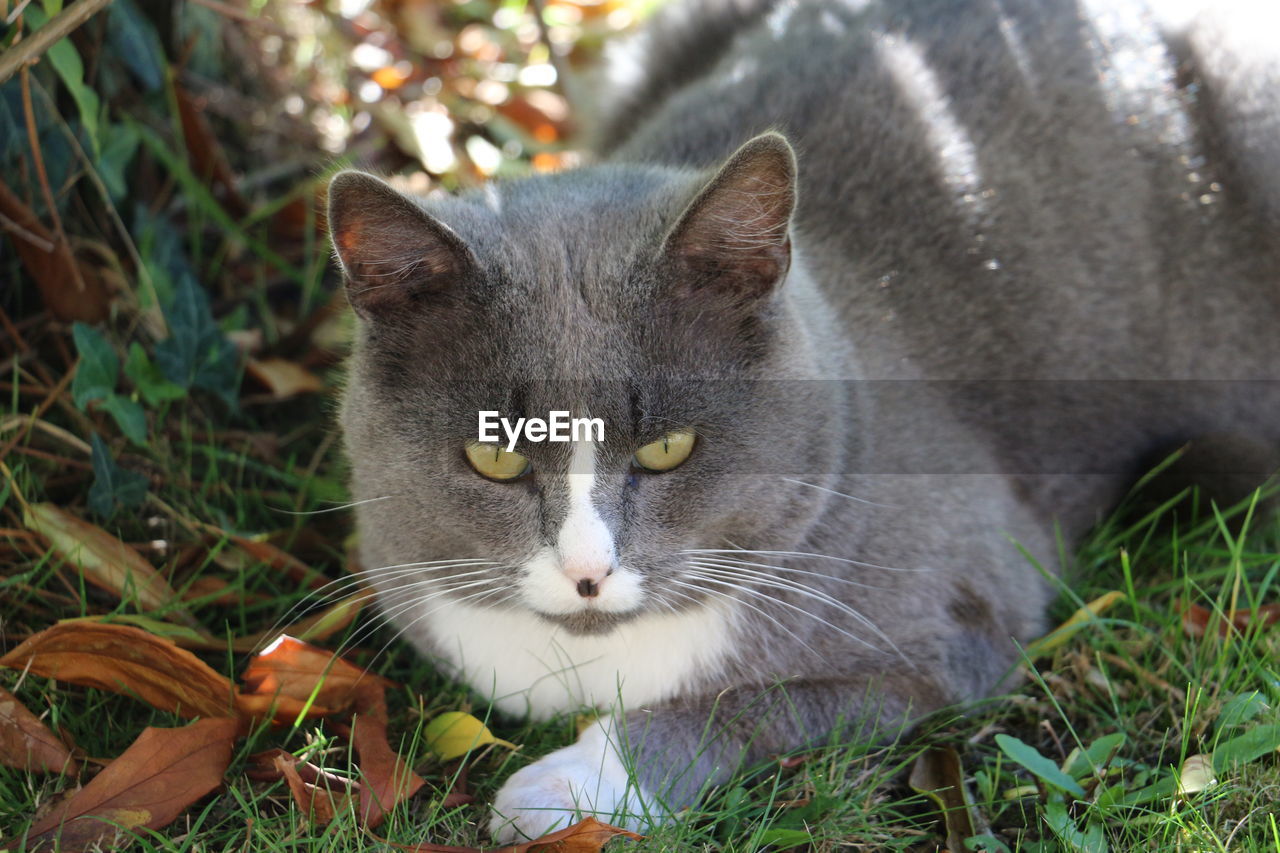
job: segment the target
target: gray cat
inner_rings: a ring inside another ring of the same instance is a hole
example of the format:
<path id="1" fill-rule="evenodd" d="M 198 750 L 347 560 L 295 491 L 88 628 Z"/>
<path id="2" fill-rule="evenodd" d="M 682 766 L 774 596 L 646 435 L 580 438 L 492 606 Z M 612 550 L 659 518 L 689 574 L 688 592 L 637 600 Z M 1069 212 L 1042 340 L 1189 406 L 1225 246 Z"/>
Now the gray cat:
<path id="1" fill-rule="evenodd" d="M 1040 634 L 1054 584 L 1042 567 L 1056 563 L 1055 524 L 1071 542 L 1120 497 L 1142 468 L 1191 438 L 1207 449 L 1198 471 L 1259 480 L 1275 466 L 1280 410 L 1271 381 L 1279 374 L 1280 66 L 1261 25 L 1226 8 L 1176 24 L 1135 3 L 1094 0 L 731 1 L 678 6 L 657 17 L 601 122 L 596 166 L 499 184 L 455 198 L 406 198 L 372 176 L 346 171 L 331 183 L 329 222 L 360 328 L 342 413 L 365 566 L 372 567 L 384 610 L 408 638 L 504 711 L 542 718 L 594 704 L 606 712 L 573 744 L 518 771 L 496 795 L 491 831 L 500 840 L 536 835 L 590 812 L 634 827 L 665 819 L 746 765 L 829 737 L 877 738 L 934 709 L 990 694 L 1016 665 L 1018 644 Z M 480 442 L 477 417 L 483 411 L 533 419 L 557 410 L 604 423 L 603 440 Z"/>

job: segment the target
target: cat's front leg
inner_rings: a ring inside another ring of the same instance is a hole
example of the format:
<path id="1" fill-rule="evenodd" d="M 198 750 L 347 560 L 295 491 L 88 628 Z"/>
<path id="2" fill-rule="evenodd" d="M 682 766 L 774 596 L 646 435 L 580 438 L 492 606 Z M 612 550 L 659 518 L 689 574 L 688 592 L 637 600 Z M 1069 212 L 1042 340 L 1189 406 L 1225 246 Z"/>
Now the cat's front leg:
<path id="1" fill-rule="evenodd" d="M 554 830 L 564 828 L 588 816 L 625 828 L 639 829 L 663 817 L 654 797 L 635 782 L 613 720 L 605 718 L 590 725 L 574 744 L 556 751 L 517 771 L 503 786 L 495 797 L 489 831 L 495 840 L 506 843 L 535 838 Z"/>
<path id="2" fill-rule="evenodd" d="M 701 696 L 681 698 L 650 709 L 628 712 L 620 723 L 615 717 L 590 726 L 576 742 L 516 772 L 495 797 L 490 832 L 500 842 L 532 838 L 589 816 L 637 831 L 667 820 L 675 811 L 694 804 L 707 787 L 728 781 L 736 773 L 768 758 L 819 743 L 839 724 L 849 741 L 880 742 L 896 736 L 906 722 L 953 700 L 926 677 L 913 673 L 901 676 L 883 675 L 862 679 L 800 679 L 767 687 L 743 686 Z"/>

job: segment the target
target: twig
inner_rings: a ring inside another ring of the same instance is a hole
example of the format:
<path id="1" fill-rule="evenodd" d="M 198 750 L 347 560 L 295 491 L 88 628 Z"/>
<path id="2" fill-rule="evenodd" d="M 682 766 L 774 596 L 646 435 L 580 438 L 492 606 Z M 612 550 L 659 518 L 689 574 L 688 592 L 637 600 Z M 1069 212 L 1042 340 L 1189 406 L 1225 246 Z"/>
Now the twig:
<path id="1" fill-rule="evenodd" d="M 47 253 L 52 253 L 57 246 L 24 228 L 18 223 L 4 215 L 0 213 L 0 227 Z"/>
<path id="2" fill-rule="evenodd" d="M 0 55 L 0 84 L 4 83 L 19 70 L 40 56 L 54 44 L 87 21 L 92 16 L 109 4 L 112 0 L 78 0 L 48 21 L 45 25 Z"/>
<path id="3" fill-rule="evenodd" d="M 155 339 L 163 339 L 167 334 L 167 326 L 160 307 L 160 303 L 153 279 L 129 231 L 112 200 L 109 192 L 80 141 L 58 112 L 51 96 L 36 79 L 34 88 L 54 118 L 55 124 L 84 166 L 85 173 L 100 195 L 106 212 L 116 229 L 119 238 L 134 265 L 138 279 L 144 289 L 149 291 L 152 302 L 151 308 L 143 310 L 139 301 L 138 308 L 144 323 Z M 125 290 L 132 296 L 132 288 Z"/>
<path id="4" fill-rule="evenodd" d="M 33 162 L 35 166 L 39 184 L 52 220 L 58 245 L 65 248 L 67 252 L 68 267 L 78 292 L 84 294 L 87 290 L 68 238 L 64 230 L 53 193 L 49 183 L 43 157 L 41 152 L 31 96 L 30 78 L 25 64 L 21 70 L 21 94 L 28 138 Z"/>

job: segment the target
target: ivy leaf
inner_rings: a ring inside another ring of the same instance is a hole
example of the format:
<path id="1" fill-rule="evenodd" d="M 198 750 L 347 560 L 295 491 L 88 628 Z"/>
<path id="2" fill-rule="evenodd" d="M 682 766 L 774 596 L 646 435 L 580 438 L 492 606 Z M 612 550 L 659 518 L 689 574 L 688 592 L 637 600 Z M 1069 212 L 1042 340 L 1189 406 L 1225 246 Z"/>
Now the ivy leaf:
<path id="1" fill-rule="evenodd" d="M 109 519 L 120 509 L 128 510 L 140 506 L 148 491 L 148 479 L 141 474 L 120 468 L 111 457 L 106 446 L 98 434 L 92 436 L 92 451 L 91 460 L 94 473 L 94 482 L 89 491 L 88 504 L 91 511 L 104 520 Z"/>
<path id="2" fill-rule="evenodd" d="M 84 83 L 84 64 L 70 38 L 63 38 L 47 50 L 45 55 L 76 103 L 84 130 L 96 159 L 99 152 L 99 117 L 101 110 L 101 102 L 96 92 Z M 29 6 L 25 13 L 34 27 L 39 28 L 47 24 L 49 16 L 57 13 L 50 10 L 48 14 L 33 6 Z"/>
<path id="3" fill-rule="evenodd" d="M 119 376 L 119 362 L 116 353 L 104 336 L 91 326 L 78 322 L 73 325 L 73 336 L 80 359 L 71 387 L 74 403 L 83 411 L 89 402 L 108 397 L 114 390 Z"/>
<path id="4" fill-rule="evenodd" d="M 995 740 L 1002 751 L 1011 759 L 1028 770 L 1050 787 L 1069 793 L 1080 798 L 1086 797 L 1083 788 L 1073 779 L 1065 773 L 1051 760 L 1043 756 L 1033 747 L 1012 736 L 997 733 Z"/>
<path id="5" fill-rule="evenodd" d="M 156 346 L 156 362 L 164 376 L 176 385 L 189 389 L 195 387 L 213 392 L 232 408 L 236 408 L 236 392 L 239 384 L 240 370 L 238 354 L 234 346 L 221 332 L 212 318 L 207 296 L 191 275 L 183 275 L 175 287 L 173 298 L 165 314 L 172 336 Z"/>
<path id="6" fill-rule="evenodd" d="M 112 415 L 124 435 L 133 443 L 140 446 L 146 446 L 146 423 L 145 414 L 141 406 L 133 400 L 118 394 L 112 393 L 106 397 L 102 404 L 102 408 Z"/>
<path id="7" fill-rule="evenodd" d="M 164 81 L 164 58 L 154 26 L 144 16 L 132 0 L 114 0 L 107 17 L 107 38 L 112 51 L 148 93 L 161 88 Z"/>
<path id="8" fill-rule="evenodd" d="M 124 124 L 111 124 L 104 128 L 102 147 L 96 164 L 97 170 L 113 201 L 117 203 L 123 200 L 128 190 L 124 172 L 136 154 L 140 140 L 138 133 L 132 125 Z"/>
<path id="9" fill-rule="evenodd" d="M 162 403 L 182 399 L 187 393 L 184 388 L 167 380 L 161 371 L 148 357 L 140 343 L 133 341 L 130 346 L 124 367 L 125 374 L 149 406 L 155 407 Z"/>

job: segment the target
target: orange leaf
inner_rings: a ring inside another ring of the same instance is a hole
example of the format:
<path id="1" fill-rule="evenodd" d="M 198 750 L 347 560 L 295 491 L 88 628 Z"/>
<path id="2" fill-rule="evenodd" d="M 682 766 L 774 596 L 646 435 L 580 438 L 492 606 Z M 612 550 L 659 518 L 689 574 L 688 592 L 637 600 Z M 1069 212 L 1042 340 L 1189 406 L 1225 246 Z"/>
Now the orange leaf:
<path id="1" fill-rule="evenodd" d="M 1255 609 L 1236 610 L 1231 616 L 1230 620 L 1202 606 L 1194 604 L 1186 604 L 1182 611 L 1182 620 L 1184 631 L 1187 635 L 1194 637 L 1203 637 L 1209 630 L 1209 625 L 1213 624 L 1219 636 L 1226 636 L 1232 627 L 1243 634 L 1252 626 L 1266 627 L 1280 621 L 1280 603 L 1261 606 Z"/>
<path id="2" fill-rule="evenodd" d="M 593 817 L 588 817 L 577 824 L 534 840 L 510 846 L 494 853 L 598 853 L 608 841 L 619 836 L 641 841 L 643 837 L 633 832 L 601 822 Z"/>
<path id="3" fill-rule="evenodd" d="M 230 761 L 239 723 L 231 718 L 204 719 L 178 729 L 146 728 L 136 741 L 89 783 L 28 829 L 27 841 L 29 849 L 55 842 L 61 851 L 79 851 L 97 844 L 102 849 L 114 849 L 112 841 L 121 827 L 159 829 L 170 823 L 194 802 L 220 785 Z"/>
<path id="4" fill-rule="evenodd" d="M 287 782 L 294 800 L 301 812 L 315 824 L 326 825 L 332 822 L 337 812 L 346 810 L 348 806 L 349 792 L 336 793 L 325 786 L 321 786 L 304 780 L 297 769 L 297 759 L 289 754 L 275 756 L 273 763 L 275 768 Z M 320 779 L 328 779 L 322 775 Z"/>
<path id="5" fill-rule="evenodd" d="M 292 721 L 302 712 L 308 701 L 312 703 L 307 709 L 307 716 L 322 716 L 346 710 L 354 704 L 358 688 L 362 685 L 373 685 L 381 690 L 389 682 L 345 661 L 332 652 L 321 649 L 289 636 L 283 635 L 252 660 L 241 676 L 244 686 L 238 700 L 242 712 L 254 716 L 263 716 L 273 703 L 277 703 L 276 722 Z"/>
<path id="6" fill-rule="evenodd" d="M 234 686 L 197 657 L 166 640 L 139 629 L 124 625 L 77 621 L 58 624 L 29 638 L 0 659 L 0 666 L 18 669 L 28 668 L 35 674 L 120 693 L 132 693 L 153 706 L 188 718 L 225 716 L 232 713 Z"/>
<path id="7" fill-rule="evenodd" d="M 356 715 L 351 732 L 351 743 L 358 756 L 358 765 L 363 781 L 360 793 L 360 813 L 363 824 L 370 828 L 378 827 L 387 812 L 400 802 L 412 796 L 424 783 L 390 747 L 387 736 L 387 715 L 384 686 L 367 683 L 359 693 Z"/>
<path id="8" fill-rule="evenodd" d="M 267 388 L 275 399 L 281 400 L 305 393 L 318 392 L 324 390 L 324 383 L 320 378 L 297 363 L 279 358 L 267 358 L 263 359 L 249 359 L 246 371 L 258 382 Z"/>
<path id="9" fill-rule="evenodd" d="M 0 687 L 0 764 L 18 768 L 30 772 L 65 773 L 77 774 L 79 769 L 63 742 L 14 696 Z"/>

